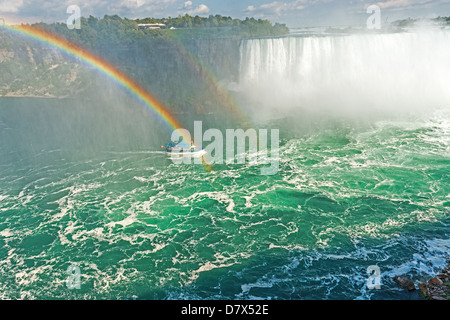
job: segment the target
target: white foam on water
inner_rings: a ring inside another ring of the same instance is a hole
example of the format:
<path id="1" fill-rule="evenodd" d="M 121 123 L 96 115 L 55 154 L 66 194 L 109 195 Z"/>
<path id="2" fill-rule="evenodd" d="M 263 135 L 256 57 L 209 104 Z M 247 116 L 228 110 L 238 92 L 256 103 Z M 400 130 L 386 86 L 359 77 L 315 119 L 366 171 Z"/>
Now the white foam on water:
<path id="1" fill-rule="evenodd" d="M 199 268 L 195 270 L 190 271 L 188 279 L 185 283 L 186 286 L 192 283 L 197 280 L 201 273 L 204 272 L 219 268 L 226 268 L 235 265 L 237 260 L 247 259 L 249 256 L 249 254 L 243 253 L 239 253 L 234 255 L 228 256 L 223 255 L 223 254 L 219 252 L 215 254 L 214 253 L 215 261 L 206 261 L 205 263 L 201 264 Z"/>
<path id="2" fill-rule="evenodd" d="M 0 232 L 0 236 L 5 237 L 5 238 L 12 237 L 14 234 L 12 230 L 8 228 L 5 229 L 1 231 Z"/>
<path id="3" fill-rule="evenodd" d="M 450 257 L 450 239 L 431 239 L 429 240 L 424 240 L 416 253 L 412 255 L 411 259 L 399 265 L 395 266 L 383 271 L 383 276 L 391 278 L 400 275 L 407 275 L 412 273 L 419 274 L 413 278 L 416 286 L 421 282 L 431 277 L 441 273 L 442 269 L 446 268 L 446 262 Z"/>
<path id="4" fill-rule="evenodd" d="M 198 192 L 193 194 L 185 199 L 181 200 L 182 203 L 187 203 L 185 202 L 191 203 L 198 200 L 203 198 L 207 198 L 215 200 L 219 202 L 227 205 L 226 210 L 227 211 L 233 213 L 235 213 L 235 209 L 234 211 L 235 204 L 232 198 L 227 193 L 219 191 L 215 191 L 213 192 Z"/>
<path id="5" fill-rule="evenodd" d="M 127 216 L 121 220 L 117 221 L 112 221 L 106 224 L 105 226 L 109 228 L 113 228 L 117 225 L 121 225 L 122 227 L 126 227 L 133 224 L 133 223 L 138 222 L 137 215 L 133 212 L 129 212 Z"/>

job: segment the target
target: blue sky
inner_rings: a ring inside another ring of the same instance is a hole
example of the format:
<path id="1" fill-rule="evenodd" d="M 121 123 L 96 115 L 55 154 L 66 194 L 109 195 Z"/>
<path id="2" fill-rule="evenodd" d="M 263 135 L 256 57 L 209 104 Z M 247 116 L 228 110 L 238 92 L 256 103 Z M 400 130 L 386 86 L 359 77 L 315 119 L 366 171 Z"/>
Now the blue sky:
<path id="1" fill-rule="evenodd" d="M 308 26 L 363 25 L 369 16 L 366 12 L 366 8 L 370 5 L 376 4 L 380 7 L 383 21 L 393 21 L 399 19 L 411 17 L 415 18 L 420 17 L 450 16 L 450 0 L 339 0 L 214 0 L 0 0 L 0 15 L 7 23 L 32 22 L 64 22 L 69 15 L 66 10 L 69 5 L 78 5 L 81 10 L 81 15 L 86 17 L 90 15 L 101 17 L 106 14 L 112 15 L 117 14 L 123 17 L 134 18 L 175 16 L 186 13 L 203 16 L 219 14 L 236 18 L 254 17 L 268 19 L 273 22 L 286 23 L 289 27 Z"/>

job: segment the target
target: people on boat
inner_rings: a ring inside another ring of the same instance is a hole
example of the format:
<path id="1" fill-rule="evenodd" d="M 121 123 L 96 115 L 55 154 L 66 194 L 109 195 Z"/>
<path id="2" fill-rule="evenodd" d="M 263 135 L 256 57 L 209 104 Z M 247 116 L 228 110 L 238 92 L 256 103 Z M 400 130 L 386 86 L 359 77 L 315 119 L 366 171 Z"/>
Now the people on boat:
<path id="1" fill-rule="evenodd" d="M 166 149 L 167 152 L 171 152 L 176 145 L 176 143 L 172 141 L 171 142 L 167 144 Z"/>
<path id="2" fill-rule="evenodd" d="M 167 144 L 166 148 L 165 146 L 166 152 L 172 152 L 175 147 L 182 142 L 183 138 L 184 137 L 180 136 L 178 141 L 174 140 Z M 161 147 L 164 148 L 164 146 Z"/>
<path id="3" fill-rule="evenodd" d="M 194 140 L 190 140 L 190 144 L 185 141 L 183 143 L 183 137 L 180 137 L 178 141 L 174 140 L 169 143 L 165 146 L 161 146 L 161 148 L 165 149 L 166 154 L 171 154 L 175 155 L 179 154 L 183 156 L 185 155 L 194 156 L 192 157 L 202 156 L 205 152 L 203 147 L 199 148 L 194 144 Z"/>

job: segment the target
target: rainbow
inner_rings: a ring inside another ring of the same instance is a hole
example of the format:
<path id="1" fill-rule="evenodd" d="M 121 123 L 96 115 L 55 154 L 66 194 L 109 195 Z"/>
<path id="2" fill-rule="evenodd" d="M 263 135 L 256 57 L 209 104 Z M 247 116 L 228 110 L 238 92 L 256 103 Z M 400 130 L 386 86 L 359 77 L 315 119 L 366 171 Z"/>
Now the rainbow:
<path id="1" fill-rule="evenodd" d="M 59 36 L 39 28 L 27 25 L 15 26 L 0 25 L 0 29 L 5 29 L 10 31 L 15 34 L 21 35 L 38 41 L 57 48 L 70 56 L 78 59 L 97 70 L 118 84 L 134 96 L 144 104 L 146 108 L 152 111 L 172 130 L 183 128 L 178 121 L 167 109 L 163 104 L 136 82 L 114 66 L 100 57 L 69 41 Z"/>
<path id="2" fill-rule="evenodd" d="M 169 36 L 170 43 L 171 43 L 175 50 L 179 51 L 179 56 L 183 58 L 185 62 L 191 65 L 195 69 L 201 71 L 203 76 L 208 84 L 211 91 L 215 92 L 215 97 L 222 102 L 225 107 L 234 118 L 239 123 L 243 126 L 249 128 L 254 126 L 251 120 L 243 110 L 236 102 L 229 93 L 218 85 L 218 80 L 214 73 L 209 70 L 195 55 L 186 48 L 173 36 Z"/>
<path id="3" fill-rule="evenodd" d="M 97 70 L 118 84 L 142 102 L 147 108 L 158 116 L 168 127 L 172 131 L 183 127 L 173 115 L 165 108 L 163 104 L 141 86 L 128 76 L 117 68 L 100 57 L 73 43 L 57 35 L 37 27 L 27 25 L 15 26 L 9 26 L 4 24 L 0 24 L 0 29 L 8 30 L 14 34 L 21 35 L 56 48 L 70 56 L 81 61 Z M 244 112 L 238 106 L 234 100 L 225 92 L 216 85 L 216 79 L 194 55 L 178 44 L 176 40 L 172 39 L 172 43 L 186 60 L 189 63 L 203 71 L 213 90 L 215 90 L 218 98 L 222 100 L 228 108 L 231 113 L 248 126 L 251 122 Z M 207 163 L 202 158 L 202 163 L 204 167 L 208 172 L 212 172 L 212 166 Z"/>

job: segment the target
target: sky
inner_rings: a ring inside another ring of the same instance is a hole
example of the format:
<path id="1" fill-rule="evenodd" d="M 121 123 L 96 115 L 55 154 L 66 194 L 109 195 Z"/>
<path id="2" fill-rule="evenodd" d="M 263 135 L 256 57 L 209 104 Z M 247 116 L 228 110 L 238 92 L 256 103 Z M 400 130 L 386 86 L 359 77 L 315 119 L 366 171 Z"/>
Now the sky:
<path id="1" fill-rule="evenodd" d="M 380 8 L 382 22 L 391 22 L 399 19 L 412 18 L 430 18 L 440 16 L 450 16 L 450 0 L 336 0 L 202 0 L 0 0 L 0 24 L 3 20 L 8 24 L 42 22 L 65 22 L 73 12 L 67 12 L 68 6 L 75 5 L 79 7 L 81 16 L 87 17 L 91 15 L 99 18 L 105 15 L 117 15 L 131 19 L 149 17 L 161 18 L 169 16 L 173 17 L 186 14 L 204 16 L 214 15 L 218 14 L 241 19 L 248 17 L 267 19 L 274 23 L 285 23 L 289 28 L 315 26 L 333 26 L 364 25 L 370 16 L 367 12 L 367 8 L 371 5 L 376 5 Z"/>

